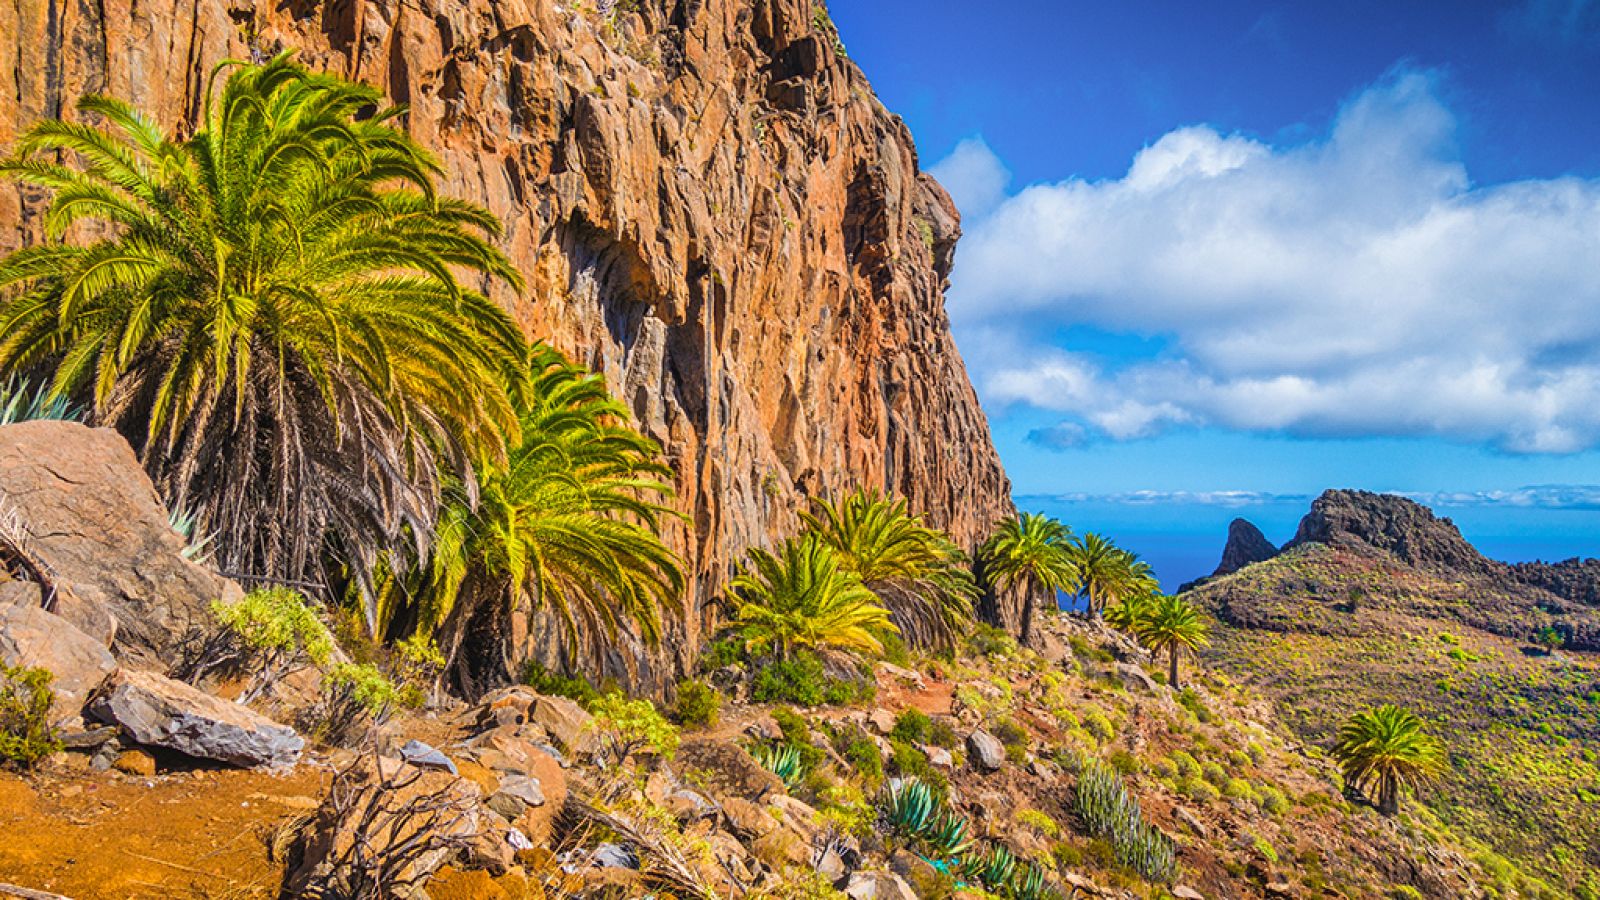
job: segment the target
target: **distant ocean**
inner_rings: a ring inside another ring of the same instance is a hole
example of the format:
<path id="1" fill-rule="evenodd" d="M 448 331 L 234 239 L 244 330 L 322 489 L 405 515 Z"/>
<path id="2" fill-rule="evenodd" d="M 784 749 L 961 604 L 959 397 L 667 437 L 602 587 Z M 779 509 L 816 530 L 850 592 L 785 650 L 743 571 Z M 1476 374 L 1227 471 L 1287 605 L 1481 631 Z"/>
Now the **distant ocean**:
<path id="1" fill-rule="evenodd" d="M 1125 499 L 1020 496 L 1015 499 L 1020 510 L 1048 513 L 1078 531 L 1097 531 L 1114 539 L 1119 545 L 1136 552 L 1153 566 L 1164 590 L 1171 591 L 1183 583 L 1211 573 L 1221 556 L 1231 519 L 1240 516 L 1254 523 L 1274 543 L 1280 545 L 1292 539 L 1301 517 L 1308 511 L 1312 497 L 1267 499 L 1237 504 L 1164 499 L 1148 502 Z M 1511 562 L 1534 560 L 1558 561 L 1573 557 L 1600 557 L 1600 511 L 1585 509 L 1469 505 L 1437 507 L 1435 513 L 1452 519 L 1469 541 L 1490 558 Z"/>

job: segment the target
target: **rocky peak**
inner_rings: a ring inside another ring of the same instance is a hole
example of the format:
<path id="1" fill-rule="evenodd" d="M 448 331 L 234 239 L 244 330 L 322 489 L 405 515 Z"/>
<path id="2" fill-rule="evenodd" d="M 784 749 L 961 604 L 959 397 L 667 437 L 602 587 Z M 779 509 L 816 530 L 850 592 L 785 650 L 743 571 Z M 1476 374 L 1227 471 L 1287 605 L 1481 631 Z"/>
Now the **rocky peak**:
<path id="1" fill-rule="evenodd" d="M 1229 525 L 1228 538 L 1219 565 L 1210 577 L 1218 577 L 1229 574 L 1253 563 L 1265 561 L 1277 555 L 1277 549 L 1254 524 L 1243 518 L 1235 518 Z"/>
<path id="2" fill-rule="evenodd" d="M 1499 571 L 1503 566 L 1488 559 L 1467 542 L 1450 519 L 1438 517 L 1427 507 L 1401 496 L 1353 490 L 1328 490 L 1315 500 L 1310 511 L 1302 520 L 1290 546 L 1315 543 L 1360 550 L 1374 548 L 1413 566 L 1462 573 L 1489 573 Z"/>

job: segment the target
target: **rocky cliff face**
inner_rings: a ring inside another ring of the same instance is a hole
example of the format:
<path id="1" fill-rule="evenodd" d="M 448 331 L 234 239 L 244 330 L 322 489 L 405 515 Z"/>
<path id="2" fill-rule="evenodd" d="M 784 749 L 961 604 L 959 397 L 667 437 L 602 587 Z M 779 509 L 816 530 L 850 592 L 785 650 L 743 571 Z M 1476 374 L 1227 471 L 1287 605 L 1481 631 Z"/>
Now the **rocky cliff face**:
<path id="1" fill-rule="evenodd" d="M 208 75 L 218 59 L 263 57 L 289 47 L 314 66 L 378 85 L 411 108 L 408 127 L 440 155 L 449 173 L 446 190 L 484 203 L 506 223 L 505 247 L 529 280 L 524 296 L 498 296 L 528 330 L 601 370 L 671 457 L 687 522 L 671 537 L 692 566 L 691 629 L 744 548 L 791 530 L 803 498 L 867 484 L 895 491 L 970 548 L 994 518 L 1010 511 L 1009 487 L 948 328 L 942 296 L 960 227 L 949 197 L 919 166 L 911 136 L 841 51 L 826 15 L 809 0 L 648 0 L 557 3 L 550 0 L 287 0 L 281 3 L 22 0 L 0 10 L 0 146 L 40 117 L 69 116 L 83 92 L 105 92 L 131 100 L 169 127 L 193 129 Z M 41 198 L 0 188 L 0 251 L 36 238 Z"/>
<path id="2" fill-rule="evenodd" d="M 1355 545 L 1384 551 L 1411 565 L 1459 572 L 1492 573 L 1497 566 L 1468 543 L 1449 519 L 1436 517 L 1427 507 L 1400 496 L 1349 490 L 1328 490 L 1315 500 L 1310 511 L 1302 520 L 1291 546 L 1307 543 L 1319 543 L 1337 546 Z"/>

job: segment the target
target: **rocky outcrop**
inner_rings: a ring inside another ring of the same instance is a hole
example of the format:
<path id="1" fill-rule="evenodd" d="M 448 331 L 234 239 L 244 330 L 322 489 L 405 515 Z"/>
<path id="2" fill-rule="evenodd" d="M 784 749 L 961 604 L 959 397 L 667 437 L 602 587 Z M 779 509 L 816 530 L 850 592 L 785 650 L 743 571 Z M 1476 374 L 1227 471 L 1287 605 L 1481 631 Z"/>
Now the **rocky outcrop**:
<path id="1" fill-rule="evenodd" d="M 1277 549 L 1254 524 L 1242 518 L 1235 518 L 1229 525 L 1228 538 L 1218 566 L 1211 577 L 1217 577 L 1234 572 L 1250 564 L 1270 559 L 1278 553 Z"/>
<path id="2" fill-rule="evenodd" d="M 52 674 L 50 686 L 53 693 L 51 719 L 57 721 L 74 718 L 80 714 L 87 699 L 116 669 L 116 662 L 103 643 L 86 635 L 66 621 L 35 604 L 0 605 L 0 663 L 16 667 L 42 668 Z"/>
<path id="3" fill-rule="evenodd" d="M 137 744 L 173 750 L 192 757 L 246 767 L 291 767 L 298 759 L 305 742 L 295 732 L 239 704 L 217 698 L 180 682 L 152 673 L 124 669 L 117 672 L 88 707 L 89 716 L 99 721 L 119 726 L 127 739 Z"/>
<path id="4" fill-rule="evenodd" d="M 1328 490 L 1315 500 L 1310 511 L 1302 520 L 1290 547 L 1308 543 L 1375 549 L 1389 554 L 1408 564 L 1424 568 L 1462 573 L 1490 574 L 1503 566 L 1486 558 L 1467 542 L 1450 519 L 1437 517 L 1425 506 L 1400 496 L 1350 490 Z"/>
<path id="5" fill-rule="evenodd" d="M 169 525 L 167 513 L 127 442 L 114 431 L 58 421 L 34 421 L 0 427 L 0 511 L 16 523 L 27 562 L 46 583 L 42 601 L 47 609 L 104 645 L 163 669 L 172 658 L 176 640 L 190 624 L 208 621 L 210 602 L 237 598 L 241 590 L 231 582 L 182 557 L 183 540 Z"/>
<path id="6" fill-rule="evenodd" d="M 207 77 L 219 59 L 260 57 L 293 46 L 313 66 L 376 84 L 411 107 L 407 127 L 438 154 L 449 174 L 446 189 L 485 204 L 506 223 L 505 249 L 528 279 L 524 295 L 496 295 L 527 329 L 603 372 L 646 430 L 668 449 L 685 519 L 670 537 L 691 565 L 688 629 L 703 627 L 710 605 L 742 551 L 793 528 L 803 499 L 863 485 L 895 490 L 969 549 L 1010 505 L 1008 485 L 948 326 L 942 296 L 960 229 L 947 194 L 923 172 L 905 123 L 883 109 L 859 69 L 839 52 L 825 14 L 809 0 L 639 0 L 604 16 L 592 7 L 539 0 L 344 0 L 322 4 L 106 0 L 92 5 L 23 0 L 0 8 L 0 146 L 39 118 L 69 115 L 76 96 L 98 90 L 129 99 L 169 128 L 193 129 Z M 37 238 L 42 198 L 0 188 L 0 251 Z M 529 641 L 542 649 L 559 629 L 533 626 Z"/>

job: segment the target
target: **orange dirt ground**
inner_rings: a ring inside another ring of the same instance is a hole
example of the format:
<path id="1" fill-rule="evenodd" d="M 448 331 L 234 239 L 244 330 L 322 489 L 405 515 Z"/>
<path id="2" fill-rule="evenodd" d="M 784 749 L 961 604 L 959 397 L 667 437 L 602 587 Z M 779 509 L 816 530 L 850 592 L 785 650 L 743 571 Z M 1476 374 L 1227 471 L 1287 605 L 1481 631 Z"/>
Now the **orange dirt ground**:
<path id="1" fill-rule="evenodd" d="M 146 778 L 75 770 L 64 765 L 49 766 L 26 776 L 0 771 L 0 882 L 85 900 L 208 898 L 214 900 L 276 897 L 282 866 L 272 858 L 271 843 L 282 827 L 311 812 L 329 777 L 321 767 L 303 765 L 287 776 L 236 770 L 177 772 Z"/>

